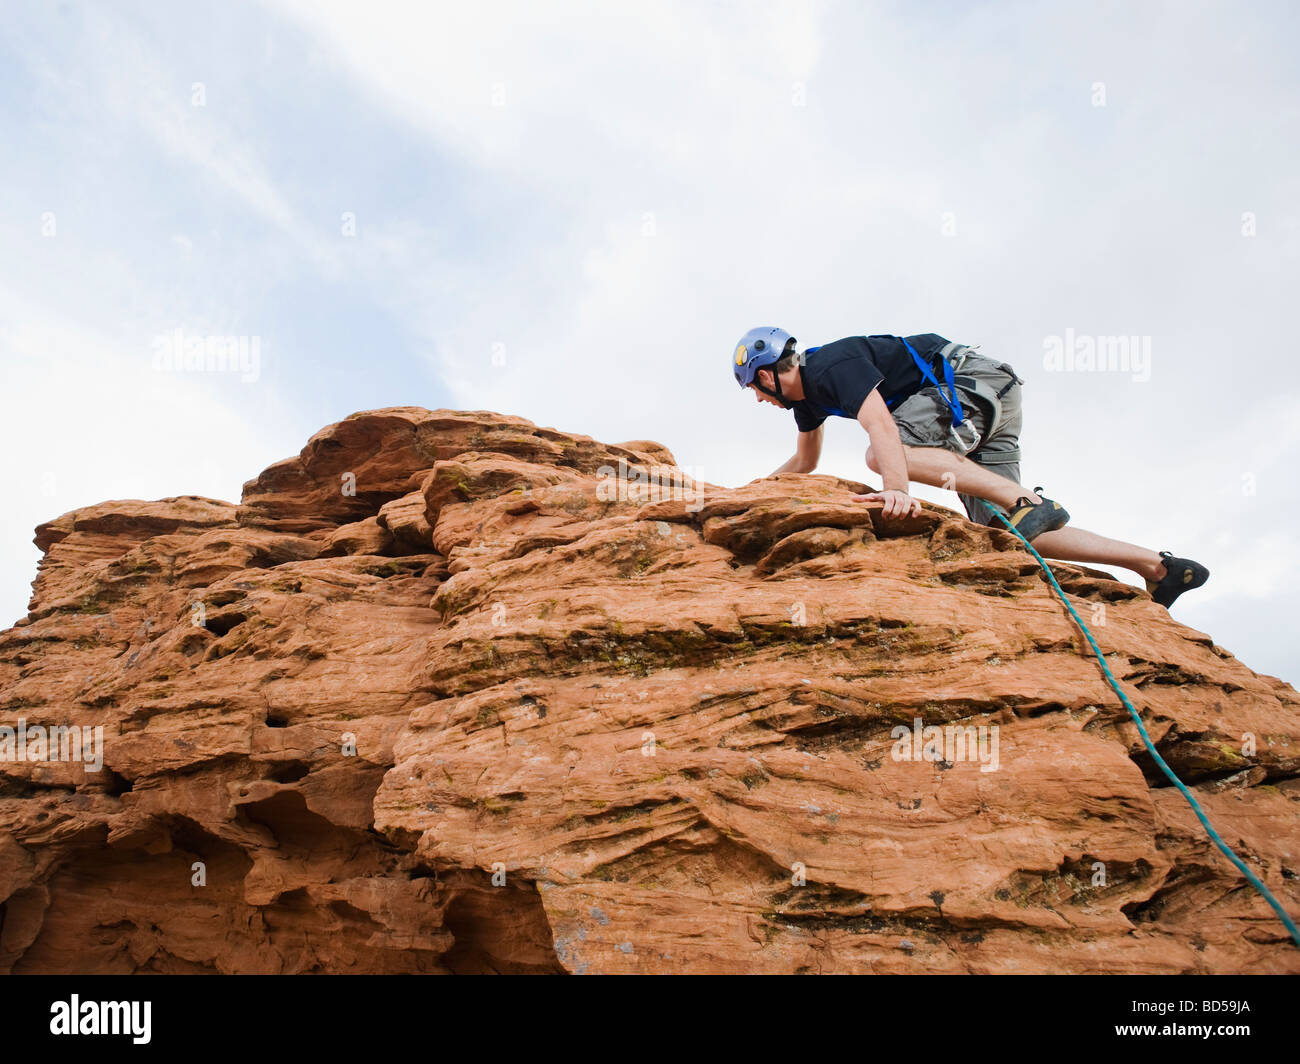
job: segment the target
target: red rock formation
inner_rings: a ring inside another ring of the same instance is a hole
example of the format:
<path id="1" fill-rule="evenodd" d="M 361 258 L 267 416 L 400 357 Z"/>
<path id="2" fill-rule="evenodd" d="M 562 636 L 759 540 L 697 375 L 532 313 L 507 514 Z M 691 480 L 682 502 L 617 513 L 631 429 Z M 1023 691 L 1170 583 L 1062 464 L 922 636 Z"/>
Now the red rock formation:
<path id="1" fill-rule="evenodd" d="M 0 760 L 0 969 L 16 972 L 1300 972 L 1300 955 L 1271 911 L 1211 846 L 1183 801 L 1149 763 L 1131 723 L 1030 555 L 1012 538 L 936 507 L 890 524 L 835 477 L 786 475 L 730 491 L 688 482 L 636 498 L 606 474 L 621 463 L 634 476 L 673 460 L 657 443 L 610 446 L 501 415 L 399 408 L 351 415 L 247 484 L 240 506 L 194 497 L 88 506 L 39 527 L 44 553 L 27 618 L 0 636 L 0 724 L 102 726 L 104 767 L 96 773 L 78 761 Z M 1084 568 L 1054 565 L 1167 759 L 1195 788 L 1213 822 L 1292 912 L 1300 914 L 1300 696 L 1283 682 L 1254 674 L 1206 636 L 1176 623 L 1141 591 Z M 891 731 L 915 722 L 985 728 L 984 762 L 948 747 L 937 761 Z"/>

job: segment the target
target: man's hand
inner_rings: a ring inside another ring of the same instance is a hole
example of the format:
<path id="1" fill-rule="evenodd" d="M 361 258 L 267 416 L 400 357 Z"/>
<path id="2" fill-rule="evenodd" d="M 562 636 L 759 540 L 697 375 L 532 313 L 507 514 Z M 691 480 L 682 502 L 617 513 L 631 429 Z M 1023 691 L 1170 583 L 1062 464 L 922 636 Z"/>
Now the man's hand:
<path id="1" fill-rule="evenodd" d="M 883 517 L 889 518 L 920 515 L 921 504 L 908 494 L 909 479 L 906 455 L 896 424 L 879 392 L 876 388 L 864 399 L 858 414 L 858 420 L 869 436 L 875 456 L 875 462 L 871 468 L 879 472 L 883 482 L 882 491 L 853 496 L 855 501 L 883 501 Z"/>
<path id="2" fill-rule="evenodd" d="M 879 500 L 884 502 L 882 513 L 885 518 L 912 516 L 919 516 L 921 509 L 921 502 L 903 491 L 895 490 L 882 490 L 884 491 L 855 495 L 851 498 L 856 502 L 875 501 Z"/>

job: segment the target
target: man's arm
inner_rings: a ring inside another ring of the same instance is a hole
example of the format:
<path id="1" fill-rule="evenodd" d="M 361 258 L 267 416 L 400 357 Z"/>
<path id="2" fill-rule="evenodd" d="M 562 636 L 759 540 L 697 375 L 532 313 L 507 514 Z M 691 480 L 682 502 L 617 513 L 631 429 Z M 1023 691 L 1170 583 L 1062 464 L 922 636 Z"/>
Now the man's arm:
<path id="1" fill-rule="evenodd" d="M 815 469 L 819 460 L 822 447 L 824 425 L 807 432 L 799 432 L 794 456 L 771 474 L 773 476 L 785 472 L 809 473 Z"/>
<path id="2" fill-rule="evenodd" d="M 877 389 L 873 389 L 859 408 L 858 421 L 867 432 L 882 476 L 883 491 L 853 497 L 857 501 L 884 500 L 883 514 L 887 517 L 920 514 L 920 502 L 908 496 L 909 478 L 906 455 L 893 417 Z"/>

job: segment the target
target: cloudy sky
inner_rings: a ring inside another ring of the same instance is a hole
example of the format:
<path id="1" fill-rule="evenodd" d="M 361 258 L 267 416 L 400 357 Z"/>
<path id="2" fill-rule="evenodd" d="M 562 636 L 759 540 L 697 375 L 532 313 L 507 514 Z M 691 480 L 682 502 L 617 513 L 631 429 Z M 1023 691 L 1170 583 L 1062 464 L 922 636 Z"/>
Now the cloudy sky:
<path id="1" fill-rule="evenodd" d="M 241 483 L 350 411 L 393 405 L 499 410 L 609 441 L 656 438 L 711 482 L 735 485 L 772 471 L 793 450 L 793 418 L 738 392 L 727 362 L 738 336 L 755 324 L 780 324 L 808 345 L 852 334 L 937 332 L 1012 362 L 1026 381 L 1025 480 L 1066 503 L 1077 525 L 1201 560 L 1215 575 L 1174 612 L 1260 670 L 1300 683 L 1293 614 L 1300 578 L 1291 550 L 1300 516 L 1300 383 L 1284 314 L 1300 286 L 1300 96 L 1294 58 L 1300 15 L 1289 3 L 550 3 L 281 2 L 213 4 L 30 2 L 8 2 L 0 49 L 0 352 L 11 493 L 3 512 L 0 624 L 23 615 L 38 553 L 29 540 L 37 522 L 95 501 L 194 493 L 237 500 Z M 253 372 L 172 371 L 158 344 L 180 337 L 244 336 L 259 352 Z M 1151 360 L 1112 370 L 1055 369 L 1046 362 L 1054 338 L 1134 337 Z M 853 422 L 831 419 L 822 470 L 864 480 L 865 435 Z M 954 495 L 920 487 L 917 495 L 956 506 Z"/>

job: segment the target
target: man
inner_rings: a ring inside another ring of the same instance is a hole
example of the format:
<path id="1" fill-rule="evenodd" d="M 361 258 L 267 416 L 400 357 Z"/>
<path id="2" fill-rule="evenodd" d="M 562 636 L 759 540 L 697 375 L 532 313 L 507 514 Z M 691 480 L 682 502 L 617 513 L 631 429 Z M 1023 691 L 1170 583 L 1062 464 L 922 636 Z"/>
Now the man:
<path id="1" fill-rule="evenodd" d="M 1196 562 L 1066 526 L 1070 515 L 1060 504 L 1020 485 L 1021 380 L 1012 368 L 932 333 L 906 337 L 883 335 L 849 337 L 798 353 L 795 339 L 782 329 L 763 326 L 746 332 L 733 352 L 733 371 L 740 385 L 752 389 L 759 401 L 793 410 L 798 430 L 795 454 L 775 472 L 813 472 L 819 459 L 826 416 L 855 418 L 870 436 L 865 464 L 883 478 L 883 490 L 853 497 L 857 501 L 880 500 L 887 518 L 920 513 L 920 502 L 907 494 L 911 480 L 956 491 L 972 521 L 1004 528 L 995 513 L 1000 512 L 1047 558 L 1121 566 L 1142 576 L 1154 600 L 1168 609 L 1181 593 L 1205 584 L 1209 570 Z"/>

